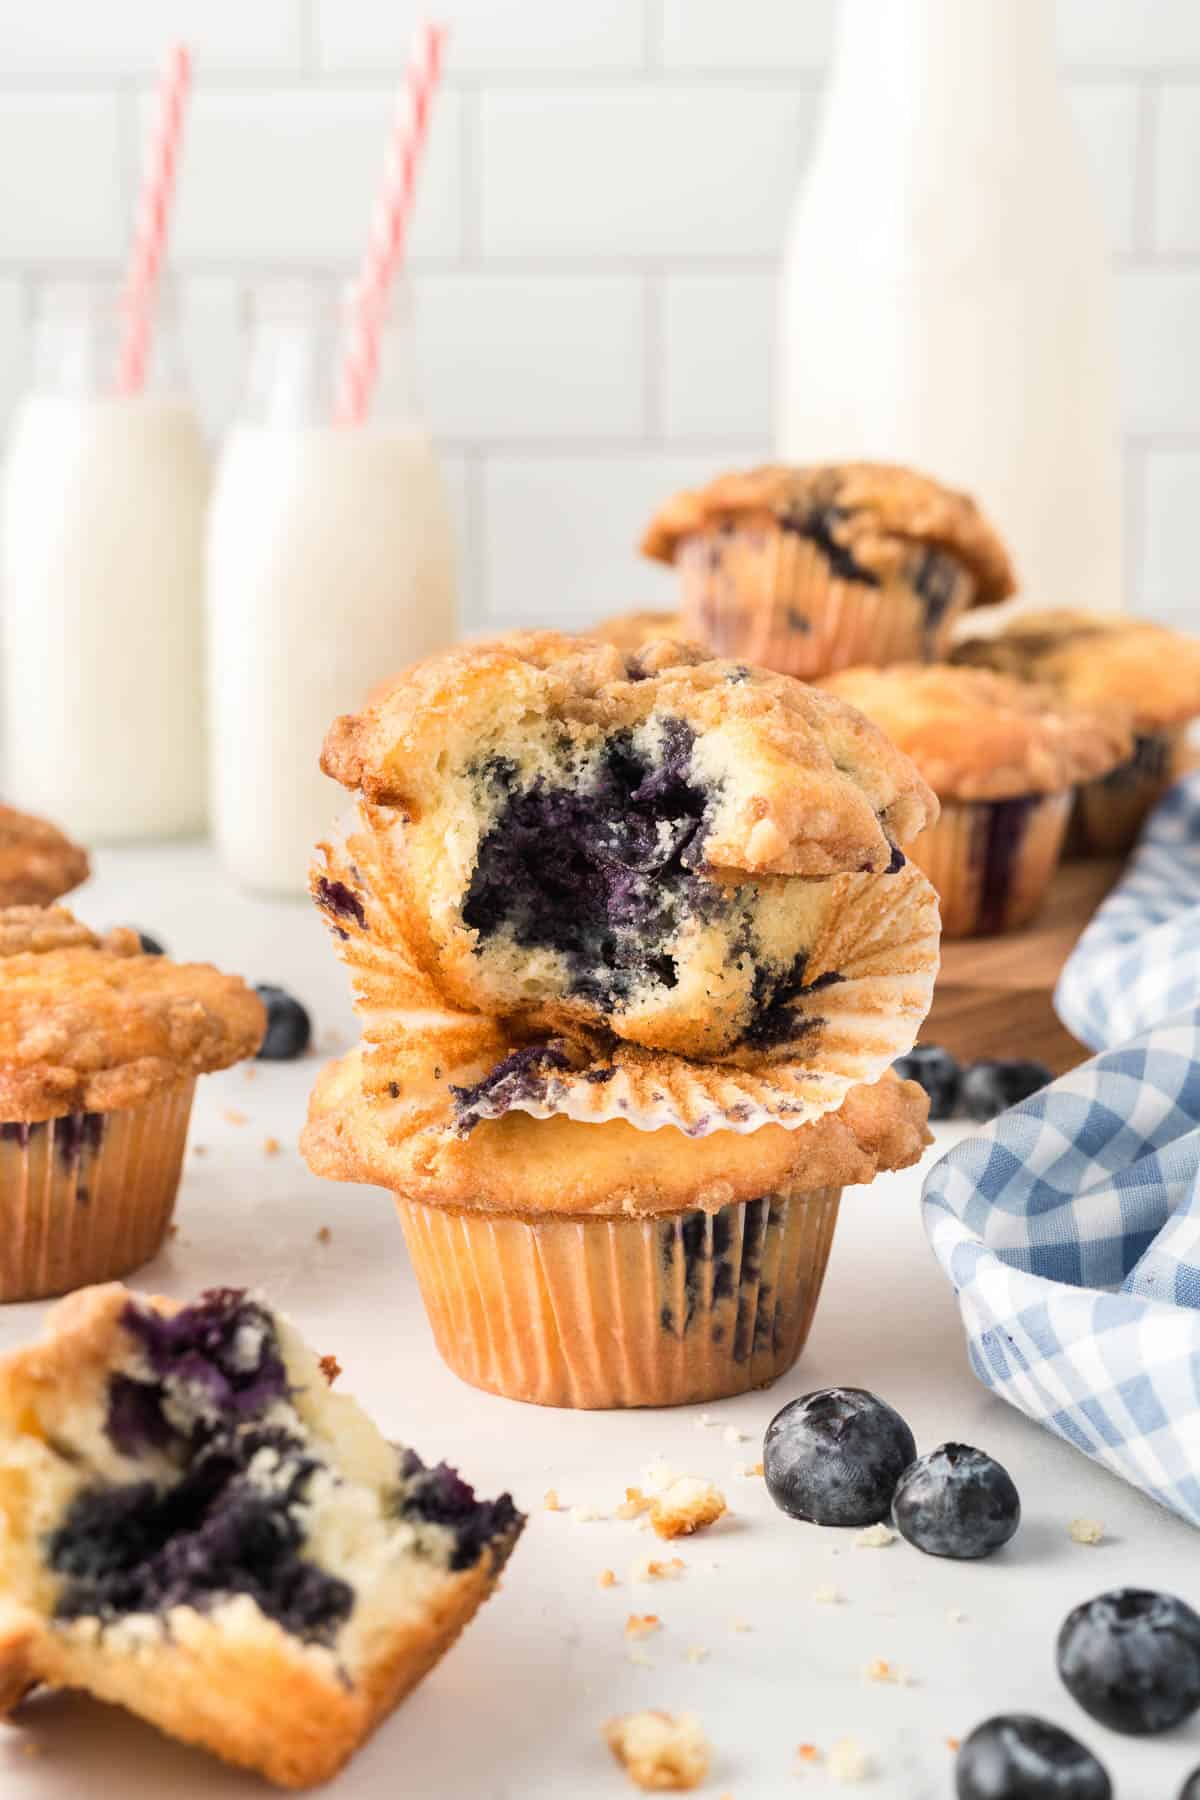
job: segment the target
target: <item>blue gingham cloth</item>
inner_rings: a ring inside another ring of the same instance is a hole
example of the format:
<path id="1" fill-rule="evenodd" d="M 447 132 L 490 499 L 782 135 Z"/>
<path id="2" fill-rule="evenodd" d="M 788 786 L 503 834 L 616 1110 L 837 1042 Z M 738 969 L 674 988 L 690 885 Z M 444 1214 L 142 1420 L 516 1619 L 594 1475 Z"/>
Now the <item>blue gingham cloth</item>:
<path id="1" fill-rule="evenodd" d="M 1063 974 L 1057 997 L 1060 1014 L 1076 1035 L 1095 1046 L 1117 1043 L 954 1148 L 930 1172 L 924 1189 L 925 1223 L 934 1250 L 957 1292 L 974 1371 L 1001 1396 L 1196 1525 L 1200 1525 L 1200 779 L 1197 775 L 1176 786 L 1156 811 L 1126 877 L 1085 932 Z"/>

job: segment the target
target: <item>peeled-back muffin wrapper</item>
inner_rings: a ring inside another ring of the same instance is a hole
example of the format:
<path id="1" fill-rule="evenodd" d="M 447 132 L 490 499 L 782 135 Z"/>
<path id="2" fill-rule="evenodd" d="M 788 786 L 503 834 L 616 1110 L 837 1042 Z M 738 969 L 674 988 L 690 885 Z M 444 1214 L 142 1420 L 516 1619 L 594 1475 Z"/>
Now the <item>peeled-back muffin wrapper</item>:
<path id="1" fill-rule="evenodd" d="M 406 931 L 402 907 L 388 898 L 402 891 L 393 835 L 403 824 L 390 809 L 359 803 L 335 839 L 320 848 L 313 884 L 353 978 L 364 1037 L 364 1089 L 393 1143 L 420 1129 L 523 1111 L 538 1119 L 559 1115 L 594 1124 L 620 1118 L 647 1132 L 671 1126 L 697 1137 L 717 1130 L 749 1133 L 770 1122 L 794 1130 L 839 1107 L 851 1086 L 874 1083 L 913 1043 L 930 1006 L 940 957 L 937 894 L 911 862 L 893 874 L 845 874 L 822 879 L 819 921 L 807 950 L 806 993 L 796 1004 L 797 1033 L 788 1043 L 772 1051 L 739 1050 L 723 1061 L 699 1062 L 587 1034 L 532 1044 L 507 1021 L 454 1008 L 423 967 Z M 514 1074 L 463 1104 L 460 1091 L 476 1089 L 516 1052 Z"/>

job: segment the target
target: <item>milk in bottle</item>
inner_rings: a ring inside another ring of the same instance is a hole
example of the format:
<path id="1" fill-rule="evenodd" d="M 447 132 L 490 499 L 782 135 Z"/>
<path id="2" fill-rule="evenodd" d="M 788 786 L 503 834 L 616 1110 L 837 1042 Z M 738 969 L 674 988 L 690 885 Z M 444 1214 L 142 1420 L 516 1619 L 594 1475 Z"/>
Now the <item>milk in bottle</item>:
<path id="1" fill-rule="evenodd" d="M 301 892 L 314 847 L 345 807 L 346 795 L 318 769 L 322 738 L 335 716 L 362 704 L 370 689 L 401 666 L 451 642 L 456 631 L 453 541 L 440 470 L 411 396 L 405 328 L 399 322 L 384 333 L 381 386 L 369 424 L 348 427 L 331 423 L 338 315 L 321 286 L 264 287 L 254 297 L 246 403 L 220 455 L 208 537 L 210 709 L 210 801 L 217 845 L 229 870 L 249 888 Z"/>
<path id="2" fill-rule="evenodd" d="M 0 493 L 3 570 L 3 789 L 10 802 L 60 820 L 74 835 L 91 842 L 183 834 L 201 828 L 204 815 L 202 664 L 203 531 L 210 476 L 209 452 L 174 367 L 170 311 L 159 319 L 149 380 L 142 393 L 126 397 L 115 392 L 118 311 L 115 287 L 58 281 L 41 290 L 35 324 L 33 381 L 12 422 Z"/>

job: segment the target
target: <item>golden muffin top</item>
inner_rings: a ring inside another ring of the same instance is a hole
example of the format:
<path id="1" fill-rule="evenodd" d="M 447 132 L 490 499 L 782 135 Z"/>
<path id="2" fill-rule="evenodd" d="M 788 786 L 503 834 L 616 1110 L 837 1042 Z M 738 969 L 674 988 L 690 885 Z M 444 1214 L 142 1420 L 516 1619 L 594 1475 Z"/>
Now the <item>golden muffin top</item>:
<path id="1" fill-rule="evenodd" d="M 679 612 L 644 610 L 612 615 L 587 628 L 582 635 L 613 645 L 623 652 L 636 652 L 661 638 L 682 642 L 692 641 Z"/>
<path id="2" fill-rule="evenodd" d="M 824 678 L 820 685 L 869 715 L 911 757 L 941 799 L 983 800 L 1055 792 L 1106 773 L 1131 753 L 1132 737 L 1127 717 L 1109 708 L 1094 714 L 1071 705 L 1052 690 L 985 670 L 939 665 L 901 664 L 883 668 L 855 667 Z"/>
<path id="3" fill-rule="evenodd" d="M 85 852 L 52 823 L 0 804 L 0 907 L 46 905 L 80 885 L 89 875 L 89 859 Z"/>
<path id="4" fill-rule="evenodd" d="M 1180 724 L 1200 714 L 1200 640 L 1146 620 L 1067 609 L 1018 612 L 993 635 L 966 638 L 953 650 L 952 661 L 959 665 L 992 669 L 1050 686 L 1066 700 L 1082 707 L 1100 708 L 1114 703 L 1131 711 L 1136 729 L 1145 732 Z"/>
<path id="5" fill-rule="evenodd" d="M 820 875 L 888 869 L 896 842 L 912 838 L 936 813 L 936 801 L 913 765 L 860 713 L 792 678 L 711 657 L 697 645 L 661 640 L 629 655 L 608 643 L 546 631 L 518 633 L 488 643 L 470 644 L 413 666 L 361 713 L 336 719 L 326 738 L 321 765 L 327 774 L 371 803 L 397 809 L 416 825 L 440 809 L 461 812 L 463 773 L 500 760 L 523 780 L 535 780 L 553 757 L 583 758 L 615 733 L 685 729 L 691 741 L 690 767 L 714 792 L 702 853 L 708 868 L 748 873 Z"/>
<path id="6" fill-rule="evenodd" d="M 745 1134 L 721 1131 L 697 1138 L 672 1128 L 642 1131 L 620 1119 L 596 1125 L 559 1115 L 539 1120 L 517 1110 L 479 1123 L 465 1135 L 429 1128 L 390 1142 L 378 1107 L 363 1098 L 361 1055 L 356 1051 L 325 1068 L 314 1090 L 301 1146 L 312 1170 L 326 1177 L 383 1186 L 410 1197 L 470 1210 L 600 1216 L 643 1216 L 695 1208 L 712 1211 L 728 1204 L 775 1194 L 789 1196 L 869 1181 L 878 1173 L 915 1164 L 927 1142 L 928 1098 L 916 1084 L 889 1077 L 851 1088 L 840 1108 L 792 1131 L 773 1124 Z"/>
<path id="7" fill-rule="evenodd" d="M 163 1086 L 235 1063 L 256 1051 L 265 1030 L 266 1014 L 259 997 L 238 977 L 226 975 L 208 965 L 180 965 L 142 952 L 136 933 L 121 927 L 100 938 L 62 908 L 9 907 L 0 912 L 0 1120 L 24 1123 L 81 1111 L 121 1110 L 137 1105 Z"/>
<path id="8" fill-rule="evenodd" d="M 940 548 L 958 559 L 976 578 L 975 604 L 1002 600 L 1016 589 L 1015 575 L 1006 547 L 972 498 L 902 466 L 862 462 L 797 468 L 778 464 L 723 474 L 702 489 L 677 492 L 654 516 L 641 542 L 644 555 L 672 563 L 683 539 L 735 524 L 760 522 L 801 529 L 818 519 L 835 544 L 871 577 L 887 580 L 908 557 L 914 544 Z"/>

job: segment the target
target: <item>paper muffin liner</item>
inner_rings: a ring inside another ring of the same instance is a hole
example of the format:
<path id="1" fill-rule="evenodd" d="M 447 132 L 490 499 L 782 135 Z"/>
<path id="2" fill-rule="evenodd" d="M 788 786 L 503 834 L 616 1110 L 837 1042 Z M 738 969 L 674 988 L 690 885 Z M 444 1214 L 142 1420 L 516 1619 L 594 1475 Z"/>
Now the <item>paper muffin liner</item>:
<path id="1" fill-rule="evenodd" d="M 582 1409 L 675 1405 L 716 1400 L 773 1382 L 794 1364 L 809 1334 L 831 1247 L 841 1190 L 828 1188 L 731 1204 L 711 1213 L 696 1210 L 648 1219 L 575 1218 L 454 1212 L 398 1196 L 400 1218 L 438 1350 L 453 1372 L 476 1387 L 534 1404 Z"/>
<path id="2" fill-rule="evenodd" d="M 1081 785 L 1076 791 L 1076 800 L 1071 822 L 1069 846 L 1073 854 L 1102 857 L 1122 856 L 1132 849 L 1148 816 L 1181 771 L 1188 726 L 1183 725 L 1152 733 L 1137 733 L 1132 756 L 1105 776 Z"/>
<path id="3" fill-rule="evenodd" d="M 821 546 L 800 533 L 767 524 L 730 527 L 684 540 L 677 551 L 683 628 L 720 655 L 811 680 L 850 666 L 936 661 L 947 654 L 955 623 L 973 602 L 976 582 L 970 571 L 946 550 L 916 545 L 901 569 L 878 586 L 839 577 Z"/>
<path id="4" fill-rule="evenodd" d="M 0 1303 L 57 1296 L 78 1287 L 122 1277 L 153 1258 L 164 1241 L 178 1186 L 195 1083 L 190 1079 L 164 1088 L 151 1099 L 129 1110 L 71 1114 L 45 1121 L 0 1123 Z"/>
<path id="5" fill-rule="evenodd" d="M 751 1132 L 770 1122 L 794 1129 L 840 1106 L 850 1086 L 876 1081 L 913 1043 L 929 1009 L 938 965 L 939 925 L 936 895 L 918 868 L 909 863 L 893 874 L 839 875 L 820 882 L 823 907 L 794 1007 L 796 1030 L 785 1046 L 769 1051 L 737 1050 L 721 1061 L 692 1061 L 591 1034 L 533 1040 L 509 1022 L 456 1010 L 421 965 L 403 909 L 388 897 L 398 889 L 387 868 L 394 851 L 387 809 L 363 807 L 338 839 L 324 846 L 313 888 L 337 931 L 339 953 L 352 973 L 365 1044 L 363 1088 L 392 1140 L 455 1118 L 460 1127 L 516 1109 L 539 1118 L 560 1114 L 594 1124 L 620 1118 L 645 1131 L 672 1126 L 694 1136 L 716 1131 Z"/>
<path id="6" fill-rule="evenodd" d="M 940 897 L 943 935 L 948 938 L 1000 934 L 1021 928 L 1037 914 L 1060 860 L 1072 801 L 1071 789 L 1057 793 L 978 802 L 943 801 L 939 818 L 906 847 L 910 859 L 923 869 Z"/>

